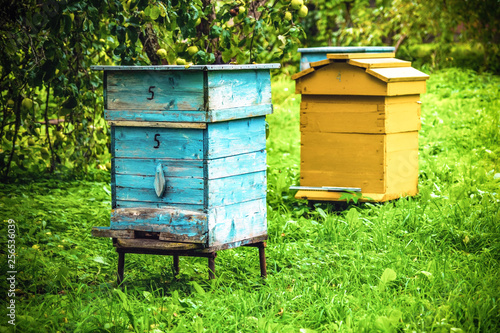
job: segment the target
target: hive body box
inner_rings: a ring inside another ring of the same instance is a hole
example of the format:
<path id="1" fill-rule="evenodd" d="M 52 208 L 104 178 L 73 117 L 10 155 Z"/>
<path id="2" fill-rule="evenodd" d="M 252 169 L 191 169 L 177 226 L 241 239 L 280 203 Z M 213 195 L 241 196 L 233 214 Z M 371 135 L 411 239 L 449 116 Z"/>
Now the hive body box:
<path id="1" fill-rule="evenodd" d="M 328 54 L 326 59 L 311 63 L 309 68 L 294 75 L 296 82 L 296 93 L 302 94 L 300 117 L 301 141 L 301 187 L 337 187 L 360 188 L 363 196 L 363 200 L 384 201 L 407 195 L 417 195 L 418 173 L 418 131 L 420 127 L 420 94 L 425 92 L 425 82 L 427 75 L 411 67 L 411 63 L 393 58 L 395 54 L 381 53 L 355 53 L 351 54 Z M 295 197 L 313 200 L 337 201 L 342 197 L 343 192 L 299 190 Z"/>
<path id="2" fill-rule="evenodd" d="M 111 126 L 112 178 L 112 208 L 110 228 L 101 228 L 100 235 L 113 235 L 120 238 L 135 238 L 138 232 L 159 233 L 159 240 L 195 244 L 201 247 L 236 247 L 267 237 L 266 208 L 266 152 L 265 115 L 272 113 L 270 81 L 270 69 L 280 65 L 265 65 L 215 66 L 143 66 L 97 66 L 93 69 L 104 70 L 105 117 Z"/>

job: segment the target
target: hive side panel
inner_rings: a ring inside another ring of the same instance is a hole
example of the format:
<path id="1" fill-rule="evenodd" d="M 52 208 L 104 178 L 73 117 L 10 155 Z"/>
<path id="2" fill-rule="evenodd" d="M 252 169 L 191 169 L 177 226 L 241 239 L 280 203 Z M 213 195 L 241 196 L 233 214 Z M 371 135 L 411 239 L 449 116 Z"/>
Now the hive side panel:
<path id="1" fill-rule="evenodd" d="M 259 151 L 222 158 L 207 160 L 207 176 L 210 180 L 255 172 L 267 170 L 266 157 L 266 150 L 259 150 Z"/>
<path id="2" fill-rule="evenodd" d="M 301 138 L 301 186 L 328 186 L 351 187 L 360 187 L 363 192 L 385 192 L 385 171 L 384 167 L 385 135 L 332 133 L 321 133 L 303 132 Z"/>
<path id="3" fill-rule="evenodd" d="M 410 95 L 421 94 L 425 93 L 426 89 L 426 81 L 412 81 L 408 82 L 391 82 L 387 83 L 387 96 Z"/>
<path id="4" fill-rule="evenodd" d="M 268 70 L 251 70 L 229 71 L 210 71 L 207 73 L 208 77 L 207 87 L 208 91 L 208 110 L 215 110 L 244 107 L 265 104 L 272 104 L 271 97 L 270 72 Z"/>
<path id="5" fill-rule="evenodd" d="M 164 240 L 195 243 L 205 243 L 207 235 L 207 217 L 204 213 L 168 208 L 139 208 L 131 208 L 115 209 L 111 215 L 111 229 L 120 230 L 128 229 L 153 232 L 160 232 L 165 233 L 161 236 Z"/>
<path id="6" fill-rule="evenodd" d="M 265 198 L 267 186 L 266 177 L 266 171 L 257 172 L 244 174 L 228 177 L 209 180 L 208 185 L 208 200 L 209 208 L 219 206 L 228 205 L 258 199 Z"/>
<path id="7" fill-rule="evenodd" d="M 230 243 L 261 236 L 267 235 L 267 223 L 266 198 L 229 205 L 214 207 L 208 211 L 208 246 L 215 246 Z"/>
<path id="8" fill-rule="evenodd" d="M 421 126 L 420 117 L 420 105 L 416 101 L 408 103 L 394 104 L 379 105 L 379 111 L 385 115 L 385 132 L 388 133 L 407 132 L 420 130 Z"/>
<path id="9" fill-rule="evenodd" d="M 107 110 L 204 110 L 203 71 L 107 71 L 106 100 Z"/>
<path id="10" fill-rule="evenodd" d="M 115 157 L 142 158 L 161 158 L 184 159 L 203 159 L 203 135 L 202 130 L 192 129 L 155 128 L 139 127 L 127 127 L 115 126 Z"/>
<path id="11" fill-rule="evenodd" d="M 392 134 L 387 135 L 387 193 L 391 195 L 401 196 L 406 195 L 416 195 L 418 191 L 418 131 Z"/>
<path id="12" fill-rule="evenodd" d="M 265 125 L 265 117 L 262 116 L 231 121 L 214 123 L 208 124 L 207 130 L 207 159 L 214 159 L 263 150 L 266 146 Z"/>
<path id="13" fill-rule="evenodd" d="M 296 93 L 300 94 L 331 95 L 360 95 L 383 96 L 387 95 L 387 84 L 376 78 L 370 75 L 367 75 L 364 69 L 349 65 L 344 62 L 336 62 L 321 68 L 308 75 L 296 80 Z"/>

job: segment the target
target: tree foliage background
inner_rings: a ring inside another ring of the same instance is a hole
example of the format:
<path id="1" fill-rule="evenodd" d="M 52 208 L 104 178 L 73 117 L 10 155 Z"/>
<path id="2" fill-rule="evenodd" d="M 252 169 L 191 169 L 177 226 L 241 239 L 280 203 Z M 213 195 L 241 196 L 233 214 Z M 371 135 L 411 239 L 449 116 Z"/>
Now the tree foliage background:
<path id="1" fill-rule="evenodd" d="M 164 1 L 146 0 L 28 0 L 24 1 L 0 0 L 0 139 L 0 176 L 5 180 L 22 175 L 36 175 L 47 172 L 82 174 L 90 167 L 109 168 L 109 130 L 103 118 L 102 83 L 100 73 L 90 70 L 91 65 L 103 64 L 130 65 L 191 63 L 244 63 L 283 62 L 282 76 L 297 71 L 299 55 L 296 51 L 298 46 L 396 46 L 398 57 L 414 61 L 416 66 L 427 66 L 428 70 L 452 66 L 460 66 L 499 73 L 500 7 L 497 0 L 413 0 L 322 0 L 305 2 L 309 12 L 304 18 L 297 0 L 223 0 Z"/>

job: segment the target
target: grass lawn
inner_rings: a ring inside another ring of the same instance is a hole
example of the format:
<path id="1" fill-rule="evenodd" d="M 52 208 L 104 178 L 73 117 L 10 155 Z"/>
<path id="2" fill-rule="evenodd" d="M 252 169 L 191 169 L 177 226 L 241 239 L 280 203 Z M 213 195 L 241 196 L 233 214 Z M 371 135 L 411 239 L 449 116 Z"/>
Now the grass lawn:
<path id="1" fill-rule="evenodd" d="M 109 240 L 90 236 L 91 227 L 108 225 L 111 206 L 109 175 L 100 169 L 84 180 L 51 179 L 0 185 L 0 207 L 2 214 L 2 272 L 7 272 L 7 219 L 16 220 L 16 327 L 8 324 L 6 296 L 2 298 L 0 332 L 136 332 L 454 332 L 499 332 L 500 326 L 500 77 L 453 69 L 432 74 L 422 101 L 422 128 L 419 139 L 419 196 L 378 204 L 369 203 L 338 206 L 326 203 L 309 206 L 306 201 L 294 199 L 287 187 L 298 183 L 300 150 L 299 111 L 300 96 L 294 94 L 294 82 L 277 78 L 273 83 L 274 114 L 269 116 L 270 134 L 268 141 L 268 216 L 269 238 L 267 250 L 268 279 L 260 279 L 257 249 L 241 248 L 219 252 L 216 261 L 217 279 L 208 280 L 206 259 L 181 257 L 181 274 L 175 281 L 171 270 L 172 258 L 148 255 L 127 255 L 124 289 L 115 288 L 117 256 Z M 1 290 L 9 290 L 7 279 L 1 279 Z"/>

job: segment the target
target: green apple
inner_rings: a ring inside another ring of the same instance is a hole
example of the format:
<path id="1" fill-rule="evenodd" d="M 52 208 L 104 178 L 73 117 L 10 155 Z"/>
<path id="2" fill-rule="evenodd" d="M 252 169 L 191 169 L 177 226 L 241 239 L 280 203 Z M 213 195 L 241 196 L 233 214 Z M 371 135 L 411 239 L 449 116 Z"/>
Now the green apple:
<path id="1" fill-rule="evenodd" d="M 296 10 L 302 9 L 300 8 L 304 5 L 303 0 L 292 0 L 291 3 L 292 8 Z"/>
<path id="2" fill-rule="evenodd" d="M 182 58 L 177 58 L 176 60 L 176 64 L 179 65 L 186 65 L 186 60 Z"/>
<path id="3" fill-rule="evenodd" d="M 306 17 L 308 13 L 308 7 L 304 5 L 303 5 L 298 12 L 298 16 L 302 18 Z"/>
<path id="4" fill-rule="evenodd" d="M 28 141 L 28 145 L 30 146 L 34 146 L 35 144 L 35 140 L 33 138 L 29 138 Z"/>
<path id="5" fill-rule="evenodd" d="M 193 46 L 188 47 L 187 50 L 188 54 L 191 56 L 192 56 L 198 52 L 199 51 L 198 47 L 193 45 Z"/>
<path id="6" fill-rule="evenodd" d="M 239 9 L 238 13 L 241 14 L 245 13 L 246 12 L 246 8 L 244 6 L 240 6 Z"/>
<path id="7" fill-rule="evenodd" d="M 288 21 L 292 20 L 292 16 L 291 12 L 287 11 L 286 11 L 284 16 L 284 20 L 287 21 Z"/>
<path id="8" fill-rule="evenodd" d="M 200 17 L 196 20 L 195 25 L 196 26 L 197 26 L 201 24 L 201 18 Z"/>
<path id="9" fill-rule="evenodd" d="M 24 110 L 31 110 L 33 107 L 33 102 L 32 100 L 28 98 L 24 98 L 22 101 L 21 105 L 21 109 Z"/>
<path id="10" fill-rule="evenodd" d="M 15 103 L 12 99 L 9 99 L 7 102 L 7 107 L 9 108 L 13 108 Z"/>
<path id="11" fill-rule="evenodd" d="M 163 48 L 161 48 L 157 50 L 156 53 L 161 59 L 165 59 L 167 56 L 167 51 Z"/>

